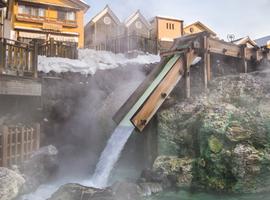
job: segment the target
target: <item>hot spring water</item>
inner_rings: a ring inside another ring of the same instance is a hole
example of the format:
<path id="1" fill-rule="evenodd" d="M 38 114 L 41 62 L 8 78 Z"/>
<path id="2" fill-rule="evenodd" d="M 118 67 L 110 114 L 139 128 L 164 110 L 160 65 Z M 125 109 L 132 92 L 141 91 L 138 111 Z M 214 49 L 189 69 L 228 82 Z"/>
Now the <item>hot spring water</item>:
<path id="1" fill-rule="evenodd" d="M 120 155 L 128 139 L 132 133 L 134 129 L 133 125 L 129 126 L 123 126 L 119 125 L 114 131 L 107 143 L 107 144 L 101 155 L 94 174 L 91 181 L 94 185 L 95 187 L 102 188 L 106 187 L 110 174 Z"/>

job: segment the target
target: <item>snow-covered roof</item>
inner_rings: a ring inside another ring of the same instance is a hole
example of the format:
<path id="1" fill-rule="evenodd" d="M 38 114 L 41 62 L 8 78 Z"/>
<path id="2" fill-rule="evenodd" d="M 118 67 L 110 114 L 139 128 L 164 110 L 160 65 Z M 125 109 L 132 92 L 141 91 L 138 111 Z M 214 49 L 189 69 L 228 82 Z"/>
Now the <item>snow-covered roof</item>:
<path id="1" fill-rule="evenodd" d="M 192 26 L 197 25 L 201 26 L 202 27 L 207 30 L 207 31 L 211 33 L 215 36 L 217 35 L 213 30 L 201 22 L 200 21 L 196 21 L 198 22 L 195 22 L 191 24 L 185 26 L 184 29 L 186 29 Z"/>
<path id="2" fill-rule="evenodd" d="M 242 38 L 240 38 L 236 40 L 233 41 L 234 44 L 240 45 L 244 44 L 249 43 L 255 47 L 256 46 L 257 46 L 256 42 L 253 40 L 248 36 Z"/>
<path id="3" fill-rule="evenodd" d="M 127 18 L 125 22 L 125 26 L 128 27 L 132 24 L 138 19 L 139 19 L 145 24 L 148 29 L 151 29 L 151 25 L 150 24 L 146 19 L 141 13 L 140 10 L 138 10 L 135 12 Z"/>
<path id="4" fill-rule="evenodd" d="M 120 20 L 118 18 L 107 4 L 106 6 L 103 10 L 90 20 L 90 22 L 96 23 L 98 21 L 107 14 L 109 14 L 117 24 L 121 24 Z"/>
<path id="5" fill-rule="evenodd" d="M 180 19 L 175 17 L 169 16 L 158 15 L 155 17 L 160 18 L 162 18 L 171 20 L 180 21 L 184 21 Z"/>
<path id="6" fill-rule="evenodd" d="M 270 41 L 270 35 L 262 38 L 260 38 L 255 40 L 255 41 L 259 47 L 261 47 L 269 45 Z"/>

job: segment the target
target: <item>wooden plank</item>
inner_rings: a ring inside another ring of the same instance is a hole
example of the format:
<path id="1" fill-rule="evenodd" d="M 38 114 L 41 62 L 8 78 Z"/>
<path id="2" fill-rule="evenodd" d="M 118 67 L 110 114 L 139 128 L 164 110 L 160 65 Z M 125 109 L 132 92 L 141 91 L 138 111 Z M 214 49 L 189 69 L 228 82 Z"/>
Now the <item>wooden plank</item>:
<path id="1" fill-rule="evenodd" d="M 33 96 L 41 96 L 41 84 L 39 81 L 31 79 L 25 79 L 17 77 L 8 76 L 2 75 L 4 76 L 0 76 L 0 94 L 7 95 L 14 95 Z"/>
<path id="2" fill-rule="evenodd" d="M 12 164 L 13 159 L 12 161 L 13 149 L 13 130 L 11 129 L 9 129 L 9 160 L 8 164 L 10 167 L 13 163 Z"/>
<path id="3" fill-rule="evenodd" d="M 20 161 L 23 162 L 24 161 L 25 147 L 24 141 L 25 133 L 25 128 L 23 127 L 21 127 L 21 136 L 20 140 L 21 138 L 20 142 L 21 146 L 20 153 Z"/>
<path id="4" fill-rule="evenodd" d="M 185 67 L 185 71 L 186 87 L 186 98 L 190 98 L 191 96 L 191 84 L 190 79 L 191 81 L 190 76 L 191 76 L 190 72 L 190 68 L 192 63 L 196 56 L 195 57 L 194 50 L 190 50 L 187 54 L 186 52 L 185 59 L 185 64 L 184 62 Z"/>
<path id="5" fill-rule="evenodd" d="M 138 130 L 142 131 L 165 100 L 166 98 L 171 92 L 175 86 L 182 77 L 184 73 L 184 63 L 183 59 L 179 59 L 170 70 L 168 73 L 153 92 L 144 103 L 143 105 L 137 113 L 133 116 L 131 120 L 134 125 Z"/>
<path id="6" fill-rule="evenodd" d="M 8 133 L 9 135 L 8 131 L 8 127 L 7 126 L 3 126 L 2 129 L 2 165 L 3 167 L 7 167 L 8 165 L 7 159 L 8 155 Z"/>
<path id="7" fill-rule="evenodd" d="M 36 125 L 35 136 L 36 134 L 35 141 L 35 150 L 38 150 L 40 147 L 40 125 L 38 122 Z"/>
<path id="8" fill-rule="evenodd" d="M 156 77 L 160 72 L 161 70 L 168 61 L 171 58 L 169 57 L 165 58 L 163 58 L 161 62 L 156 66 L 154 68 L 146 78 L 133 93 L 127 100 L 120 108 L 117 112 L 113 117 L 113 119 L 118 125 L 120 122 L 129 111 L 132 107 L 138 100 L 144 92 L 149 86 Z"/>
<path id="9" fill-rule="evenodd" d="M 0 74 L 2 74 L 6 66 L 5 67 L 6 59 L 6 47 L 5 43 L 6 44 L 4 39 L 0 39 Z"/>
<path id="10" fill-rule="evenodd" d="M 18 135 L 19 133 L 17 128 L 16 126 L 14 130 L 15 134 L 15 157 L 14 161 L 17 166 L 18 163 L 18 142 L 19 144 Z"/>
<path id="11" fill-rule="evenodd" d="M 208 47 L 207 47 L 211 53 L 221 54 L 222 55 L 234 57 L 241 58 L 241 47 L 237 45 L 230 43 L 225 42 L 211 38 L 209 38 L 208 41 Z"/>

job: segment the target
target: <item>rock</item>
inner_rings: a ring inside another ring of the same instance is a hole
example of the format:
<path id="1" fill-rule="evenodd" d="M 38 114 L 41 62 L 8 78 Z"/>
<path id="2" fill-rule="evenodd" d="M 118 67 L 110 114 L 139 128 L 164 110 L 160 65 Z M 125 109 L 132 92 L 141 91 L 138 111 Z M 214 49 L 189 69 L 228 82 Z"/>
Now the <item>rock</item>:
<path id="1" fill-rule="evenodd" d="M 26 181 L 25 188 L 25 192 L 27 193 L 36 190 L 38 186 L 42 184 L 47 182 L 48 180 L 54 176 L 58 168 L 58 161 L 57 157 L 58 153 L 57 149 L 53 146 L 52 145 L 44 147 L 41 148 L 33 154 L 29 160 L 22 164 L 21 171 L 25 177 Z"/>
<path id="2" fill-rule="evenodd" d="M 223 145 L 215 136 L 211 136 L 208 141 L 208 143 L 210 150 L 214 153 L 219 153 L 222 149 Z"/>
<path id="3" fill-rule="evenodd" d="M 161 173 L 162 174 L 166 175 L 173 185 L 180 187 L 187 187 L 191 185 L 192 179 L 192 167 L 193 159 L 187 158 L 180 158 L 173 156 L 159 156 L 155 161 L 153 166 L 153 170 Z"/>
<path id="4" fill-rule="evenodd" d="M 158 113 L 158 126 L 157 130 L 158 136 L 158 157 L 153 166 L 154 171 L 166 175 L 173 185 L 178 187 L 192 185 L 192 186 L 216 191 L 241 193 L 270 192 L 270 102 L 270 89 L 269 72 L 262 72 L 253 74 L 235 75 L 217 78 L 210 83 L 210 87 L 207 93 L 183 101 L 179 101 L 174 105 L 168 108 L 161 109 Z M 188 170 L 186 170 L 187 176 L 183 176 L 183 170 L 181 158 L 195 161 Z"/>
<path id="5" fill-rule="evenodd" d="M 149 196 L 163 191 L 163 187 L 161 183 L 149 182 L 147 183 L 139 183 L 139 186 L 141 190 L 142 196 Z"/>
<path id="6" fill-rule="evenodd" d="M 25 181 L 23 177 L 19 174 L 13 171 L 6 168 L 0 167 L 0 200 L 11 200 L 17 197 L 21 191 L 24 183 L 25 183 Z"/>
<path id="7" fill-rule="evenodd" d="M 70 183 L 62 186 L 53 194 L 49 200 L 115 200 L 111 189 L 99 189 L 90 187 L 86 187 L 78 184 L 74 184 Z"/>
<path id="8" fill-rule="evenodd" d="M 112 187 L 111 186 L 114 196 L 114 198 L 117 200 L 141 200 L 142 192 L 141 188 L 136 184 L 135 183 L 123 182 L 117 182 L 113 184 Z"/>

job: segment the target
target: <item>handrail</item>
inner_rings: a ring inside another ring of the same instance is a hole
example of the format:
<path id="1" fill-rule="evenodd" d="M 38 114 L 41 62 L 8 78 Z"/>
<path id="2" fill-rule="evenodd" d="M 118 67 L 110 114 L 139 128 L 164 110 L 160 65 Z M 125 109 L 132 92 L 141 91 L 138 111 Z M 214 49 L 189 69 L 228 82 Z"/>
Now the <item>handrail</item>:
<path id="1" fill-rule="evenodd" d="M 20 75 L 24 76 L 27 72 L 27 74 L 31 73 L 33 77 L 37 78 L 38 49 L 38 45 L 35 41 L 34 45 L 10 39 L 4 38 L 0 38 L 0 74 L 13 74 Z"/>

